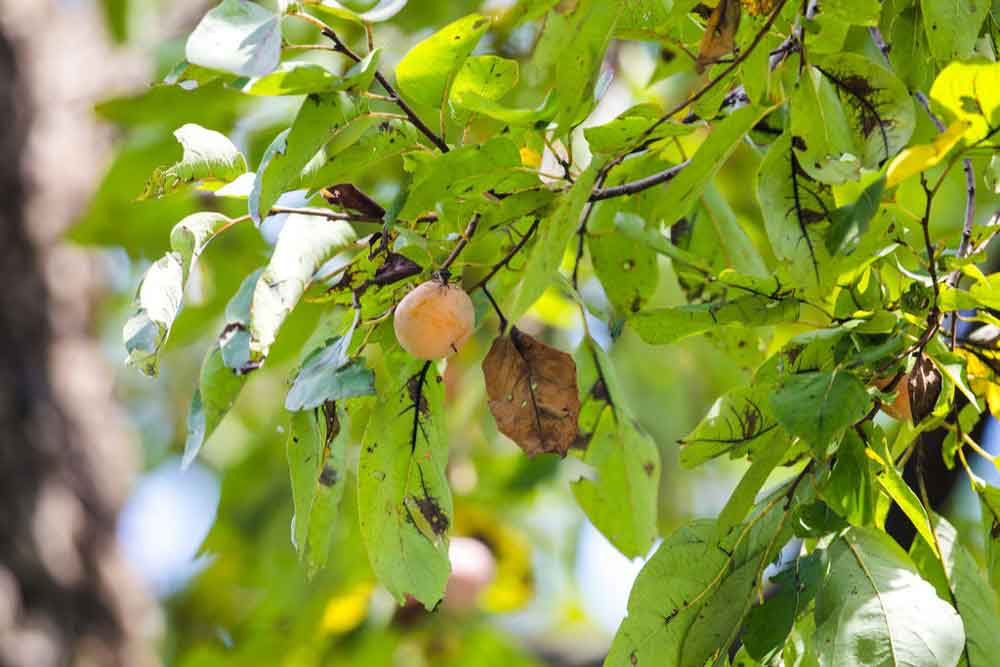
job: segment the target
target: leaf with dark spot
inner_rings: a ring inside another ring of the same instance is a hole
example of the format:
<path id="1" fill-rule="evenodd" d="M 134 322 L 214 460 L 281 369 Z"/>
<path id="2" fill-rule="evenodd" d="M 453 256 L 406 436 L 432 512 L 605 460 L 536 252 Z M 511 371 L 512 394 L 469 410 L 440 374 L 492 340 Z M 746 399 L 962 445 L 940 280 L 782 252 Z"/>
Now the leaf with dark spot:
<path id="1" fill-rule="evenodd" d="M 570 485 L 578 503 L 594 526 L 625 556 L 631 558 L 646 555 L 657 537 L 657 503 L 660 475 L 660 454 L 656 444 L 629 411 L 629 402 L 621 387 L 613 364 L 605 351 L 588 337 L 577 352 L 578 373 L 581 385 L 592 387 L 585 393 L 579 423 L 586 431 L 583 460 L 592 470 Z"/>
<path id="2" fill-rule="evenodd" d="M 292 493 L 295 514 L 292 536 L 294 545 L 310 577 L 324 566 L 328 557 L 339 513 L 339 506 L 345 485 L 340 482 L 345 464 L 345 457 L 347 430 L 342 423 L 345 414 L 331 401 L 316 409 L 291 413 L 286 451 L 291 479 Z"/>
<path id="3" fill-rule="evenodd" d="M 446 475 L 448 448 L 443 421 L 444 387 L 433 364 L 414 359 L 395 344 L 387 350 L 381 359 L 374 360 L 378 399 L 375 403 L 363 438 L 358 467 L 358 505 L 361 534 L 375 575 L 401 604 L 411 595 L 430 611 L 443 596 L 449 572 L 447 531 L 452 522 L 452 501 Z"/>
<path id="4" fill-rule="evenodd" d="M 500 336 L 494 342 L 482 365 L 490 410 L 496 420 L 499 430 L 514 441 L 530 456 L 540 453 L 557 453 L 564 457 L 577 435 L 577 422 L 580 410 L 575 362 L 571 356 L 512 328 L 509 335 Z"/>

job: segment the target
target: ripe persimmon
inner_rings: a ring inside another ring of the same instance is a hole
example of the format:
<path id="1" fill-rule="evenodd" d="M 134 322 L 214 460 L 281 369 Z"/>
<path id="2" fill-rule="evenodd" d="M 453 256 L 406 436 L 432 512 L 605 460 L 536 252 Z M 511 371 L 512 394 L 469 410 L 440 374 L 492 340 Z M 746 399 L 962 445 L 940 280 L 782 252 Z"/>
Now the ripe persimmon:
<path id="1" fill-rule="evenodd" d="M 475 325 L 474 306 L 468 294 L 458 286 L 449 285 L 441 280 L 433 279 L 418 286 L 405 296 L 396 308 L 394 315 L 394 328 L 397 339 L 404 350 L 415 357 L 428 360 L 444 358 L 458 351 L 471 335 Z"/>

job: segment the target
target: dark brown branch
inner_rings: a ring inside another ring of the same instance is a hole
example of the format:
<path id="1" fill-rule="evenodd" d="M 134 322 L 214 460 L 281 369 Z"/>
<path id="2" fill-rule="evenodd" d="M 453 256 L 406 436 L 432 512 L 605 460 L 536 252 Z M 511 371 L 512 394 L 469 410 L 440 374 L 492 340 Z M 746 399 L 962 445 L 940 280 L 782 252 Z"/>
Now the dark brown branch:
<path id="1" fill-rule="evenodd" d="M 589 198 L 589 202 L 594 202 L 638 193 L 644 190 L 669 181 L 676 177 L 683 168 L 689 164 L 690 159 L 679 164 L 652 175 L 616 186 L 605 188 L 598 187 Z"/>

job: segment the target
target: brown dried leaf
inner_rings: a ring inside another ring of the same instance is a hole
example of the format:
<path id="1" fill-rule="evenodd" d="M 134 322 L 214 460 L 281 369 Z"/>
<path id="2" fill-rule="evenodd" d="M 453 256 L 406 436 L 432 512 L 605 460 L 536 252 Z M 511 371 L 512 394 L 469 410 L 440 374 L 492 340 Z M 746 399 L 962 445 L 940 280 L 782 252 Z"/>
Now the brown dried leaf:
<path id="1" fill-rule="evenodd" d="M 738 29 L 741 16 L 741 6 L 739 0 L 720 0 L 710 16 L 700 46 L 696 64 L 699 72 L 704 71 L 705 67 L 733 51 L 735 47 L 735 37 Z"/>
<path id="2" fill-rule="evenodd" d="M 346 183 L 331 186 L 321 190 L 321 194 L 330 204 L 374 218 L 379 219 L 384 216 L 385 210 L 365 193 L 352 184 Z"/>
<path id="3" fill-rule="evenodd" d="M 909 395 L 910 409 L 914 425 L 918 424 L 928 415 L 932 412 L 936 404 L 942 388 L 942 377 L 940 372 L 929 357 L 922 355 L 915 364 L 908 377 L 907 387 Z"/>
<path id="4" fill-rule="evenodd" d="M 482 365 L 485 378 L 489 407 L 500 431 L 510 438 L 530 456 L 540 453 L 558 453 L 564 457 L 576 438 L 580 405 L 575 362 L 571 356 L 512 328 L 509 335 L 500 336 L 494 342 Z"/>

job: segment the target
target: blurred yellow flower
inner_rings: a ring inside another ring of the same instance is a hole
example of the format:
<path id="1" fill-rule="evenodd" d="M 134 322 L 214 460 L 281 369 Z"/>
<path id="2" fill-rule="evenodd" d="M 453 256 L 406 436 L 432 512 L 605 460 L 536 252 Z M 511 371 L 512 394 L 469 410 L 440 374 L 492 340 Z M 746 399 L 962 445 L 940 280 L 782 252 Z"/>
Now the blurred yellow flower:
<path id="1" fill-rule="evenodd" d="M 374 587 L 371 581 L 363 581 L 356 584 L 345 592 L 330 598 L 326 606 L 321 623 L 321 631 L 325 634 L 343 634 L 359 626 L 367 618 L 369 604 Z"/>

